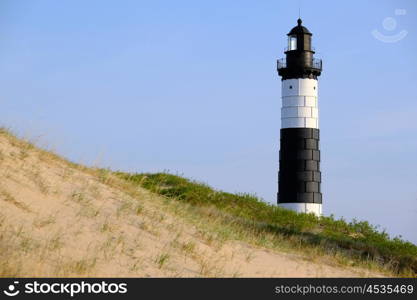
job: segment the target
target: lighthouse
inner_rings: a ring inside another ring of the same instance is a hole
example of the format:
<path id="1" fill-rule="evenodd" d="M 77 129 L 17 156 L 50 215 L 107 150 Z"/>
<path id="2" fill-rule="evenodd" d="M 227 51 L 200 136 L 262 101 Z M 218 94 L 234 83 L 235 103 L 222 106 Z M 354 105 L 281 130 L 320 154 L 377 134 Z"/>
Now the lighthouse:
<path id="1" fill-rule="evenodd" d="M 315 51 L 312 45 L 312 34 L 306 27 L 302 26 L 302 20 L 298 19 L 297 24 L 288 34 L 288 46 L 285 50 L 286 57 L 277 61 L 277 70 L 282 79 L 281 83 L 282 95 L 280 142 L 277 204 L 284 208 L 293 210 L 302 213 L 312 213 L 318 216 L 322 215 L 322 202 L 320 165 L 318 99 L 318 79 L 322 70 L 322 60 L 314 58 Z"/>

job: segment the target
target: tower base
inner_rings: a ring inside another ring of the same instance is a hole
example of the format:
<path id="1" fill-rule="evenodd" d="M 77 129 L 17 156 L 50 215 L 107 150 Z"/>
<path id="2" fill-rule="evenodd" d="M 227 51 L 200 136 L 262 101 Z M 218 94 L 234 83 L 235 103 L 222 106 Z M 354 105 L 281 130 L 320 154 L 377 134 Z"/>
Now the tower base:
<path id="1" fill-rule="evenodd" d="M 278 205 L 283 208 L 295 211 L 299 213 L 312 213 L 316 215 L 317 216 L 322 216 L 322 204 L 318 203 L 279 203 Z"/>

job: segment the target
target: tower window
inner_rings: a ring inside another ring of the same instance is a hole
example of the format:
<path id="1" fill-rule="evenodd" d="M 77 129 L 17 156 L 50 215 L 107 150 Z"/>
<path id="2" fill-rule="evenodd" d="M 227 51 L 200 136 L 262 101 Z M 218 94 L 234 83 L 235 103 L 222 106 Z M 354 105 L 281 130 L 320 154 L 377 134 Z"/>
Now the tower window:
<path id="1" fill-rule="evenodd" d="M 313 89 L 315 90 L 316 88 L 314 85 Z"/>
<path id="2" fill-rule="evenodd" d="M 289 52 L 291 50 L 296 50 L 297 48 L 297 38 L 294 34 L 293 36 L 289 36 L 288 41 L 288 48 Z"/>
<path id="3" fill-rule="evenodd" d="M 290 84 L 289 89 L 292 89 L 292 85 L 291 86 Z"/>

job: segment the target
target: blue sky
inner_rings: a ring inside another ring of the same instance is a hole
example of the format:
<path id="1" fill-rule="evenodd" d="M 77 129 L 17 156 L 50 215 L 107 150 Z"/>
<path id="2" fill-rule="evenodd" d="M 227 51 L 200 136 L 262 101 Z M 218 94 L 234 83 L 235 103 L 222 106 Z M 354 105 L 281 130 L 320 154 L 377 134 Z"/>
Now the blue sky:
<path id="1" fill-rule="evenodd" d="M 255 193 L 268 202 L 276 202 L 280 119 L 280 80 L 276 72 L 276 59 L 282 57 L 288 31 L 295 25 L 300 6 L 303 23 L 313 34 L 313 41 L 317 54 L 324 62 L 324 69 L 319 81 L 319 98 L 322 158 L 324 213 L 351 219 L 368 220 L 389 232 L 417 243 L 417 48 L 417 2 L 413 1 L 133 1 L 55 1 L 51 0 L 29 1 L 2 0 L 0 4 L 0 124 L 49 148 L 76 162 L 136 172 L 169 170 L 206 183 L 225 191 Z M 394 36 L 404 29 L 408 35 L 394 43 L 386 43 L 372 36 L 373 29 L 387 36 Z M 395 14 L 395 9 L 403 9 L 402 14 Z"/>

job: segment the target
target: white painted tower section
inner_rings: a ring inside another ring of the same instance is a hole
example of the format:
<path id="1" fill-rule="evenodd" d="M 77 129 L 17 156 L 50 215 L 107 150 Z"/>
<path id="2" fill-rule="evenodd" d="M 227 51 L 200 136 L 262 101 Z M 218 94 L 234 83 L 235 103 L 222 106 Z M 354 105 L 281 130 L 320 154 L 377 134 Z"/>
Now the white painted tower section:
<path id="1" fill-rule="evenodd" d="M 282 94 L 281 123 L 281 128 L 310 128 L 319 129 L 318 96 L 318 82 L 316 79 L 302 78 L 292 79 L 282 80 Z M 322 204 L 316 203 L 298 203 L 294 198 L 294 203 L 279 203 L 278 205 L 284 208 L 293 210 L 302 213 L 313 213 L 318 216 L 322 216 Z"/>
<path id="2" fill-rule="evenodd" d="M 314 203 L 280 203 L 279 206 L 281 207 L 301 213 L 312 213 L 318 216 L 322 216 L 322 204 Z"/>
<path id="3" fill-rule="evenodd" d="M 288 79 L 282 81 L 282 97 L 281 120 L 281 128 L 312 128 L 319 129 L 318 118 L 318 107 L 317 103 L 318 81 L 314 79 Z"/>

